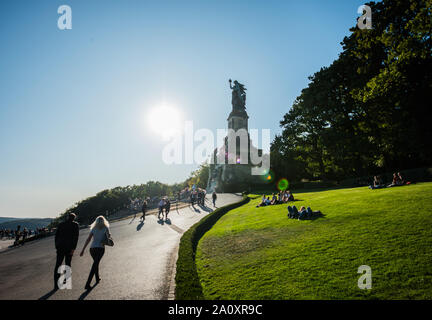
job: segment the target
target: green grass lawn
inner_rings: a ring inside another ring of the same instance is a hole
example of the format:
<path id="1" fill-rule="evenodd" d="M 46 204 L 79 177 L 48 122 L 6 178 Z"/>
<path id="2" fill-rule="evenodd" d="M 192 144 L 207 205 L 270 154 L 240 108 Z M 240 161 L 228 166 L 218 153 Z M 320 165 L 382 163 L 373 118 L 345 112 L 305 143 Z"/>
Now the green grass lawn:
<path id="1" fill-rule="evenodd" d="M 315 220 L 301 221 L 287 218 L 287 204 L 256 208 L 261 198 L 255 199 L 243 206 L 226 213 L 198 243 L 196 263 L 205 299 L 432 299 L 432 183 L 419 183 L 414 185 L 374 190 L 365 187 L 314 192 L 293 193 L 298 200 L 293 203 L 299 208 L 303 205 L 322 212 L 326 216 Z M 372 290 L 360 290 L 357 284 L 360 276 L 357 272 L 360 265 L 369 265 L 372 270 Z"/>

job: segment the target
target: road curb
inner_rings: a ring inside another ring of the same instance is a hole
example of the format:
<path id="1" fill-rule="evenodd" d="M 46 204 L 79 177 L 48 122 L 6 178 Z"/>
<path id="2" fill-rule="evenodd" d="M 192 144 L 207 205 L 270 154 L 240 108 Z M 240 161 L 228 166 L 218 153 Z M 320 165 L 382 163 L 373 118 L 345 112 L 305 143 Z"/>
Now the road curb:
<path id="1" fill-rule="evenodd" d="M 176 248 L 175 246 L 174 252 L 171 256 L 171 261 L 170 265 L 171 271 L 170 269 L 171 275 L 169 290 L 168 295 L 168 300 L 175 300 L 175 291 L 176 285 L 175 281 L 176 271 L 176 263 L 178 258 L 178 254 L 179 244 L 177 244 Z"/>

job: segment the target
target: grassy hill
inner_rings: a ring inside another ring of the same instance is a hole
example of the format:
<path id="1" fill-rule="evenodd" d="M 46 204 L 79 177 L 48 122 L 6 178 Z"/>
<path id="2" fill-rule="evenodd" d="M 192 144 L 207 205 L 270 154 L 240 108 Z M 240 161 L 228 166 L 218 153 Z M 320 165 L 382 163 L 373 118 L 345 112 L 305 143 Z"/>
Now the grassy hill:
<path id="1" fill-rule="evenodd" d="M 243 206 L 227 213 L 215 225 L 199 242 L 196 261 L 205 299 L 432 299 L 432 183 L 420 183 L 415 185 L 375 190 L 366 187 L 294 194 L 298 200 L 293 203 L 299 208 L 303 205 L 322 212 L 326 216 L 315 220 L 301 221 L 287 218 L 287 204 L 258 208 L 254 207 L 260 202 L 258 198 Z M 372 270 L 372 290 L 360 290 L 357 284 L 360 276 L 357 272 L 360 265 L 369 265 Z"/>

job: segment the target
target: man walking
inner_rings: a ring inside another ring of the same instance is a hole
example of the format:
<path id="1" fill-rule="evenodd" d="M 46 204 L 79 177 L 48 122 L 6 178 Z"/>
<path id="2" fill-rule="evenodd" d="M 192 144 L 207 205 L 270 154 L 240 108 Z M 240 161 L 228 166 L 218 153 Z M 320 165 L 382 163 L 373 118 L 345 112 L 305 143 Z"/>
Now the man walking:
<path id="1" fill-rule="evenodd" d="M 58 283 L 60 276 L 58 270 L 64 259 L 67 266 L 71 267 L 71 262 L 74 251 L 77 245 L 79 234 L 79 225 L 74 221 L 77 216 L 73 213 L 69 213 L 65 221 L 59 224 L 55 236 L 55 246 L 57 250 L 57 255 L 56 264 L 54 272 L 54 289 L 56 290 L 59 288 Z"/>
<path id="2" fill-rule="evenodd" d="M 216 207 L 215 204 L 217 197 L 215 190 L 212 194 L 213 206 Z"/>
<path id="3" fill-rule="evenodd" d="M 168 215 L 170 211 L 170 208 L 171 204 L 169 198 L 167 198 L 165 202 L 165 220 L 167 221 L 168 219 Z"/>
<path id="4" fill-rule="evenodd" d="M 21 231 L 20 230 L 21 226 L 19 225 L 18 225 L 16 230 L 15 231 L 15 240 L 14 245 L 18 246 L 19 244 L 19 240 L 21 235 Z"/>
<path id="5" fill-rule="evenodd" d="M 143 214 L 141 218 L 144 222 L 145 220 L 145 215 L 147 208 L 147 200 L 144 200 L 143 203 L 142 208 L 142 212 Z"/>
<path id="6" fill-rule="evenodd" d="M 162 219 L 163 217 L 163 211 L 165 204 L 165 202 L 163 198 L 162 197 L 158 205 L 158 211 L 159 209 L 158 216 L 158 220 L 161 220 L 161 217 L 160 217 L 162 213 Z"/>

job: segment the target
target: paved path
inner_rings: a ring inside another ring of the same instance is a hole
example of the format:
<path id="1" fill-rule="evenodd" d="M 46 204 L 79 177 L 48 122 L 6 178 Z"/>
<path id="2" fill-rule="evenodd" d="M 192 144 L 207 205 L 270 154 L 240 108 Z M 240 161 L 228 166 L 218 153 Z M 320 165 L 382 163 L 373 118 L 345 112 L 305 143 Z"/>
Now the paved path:
<path id="1" fill-rule="evenodd" d="M 139 215 L 134 219 L 122 220 L 111 224 L 111 233 L 115 242 L 115 247 L 106 247 L 105 253 L 100 266 L 100 275 L 103 280 L 90 291 L 86 293 L 84 287 L 91 266 L 92 260 L 87 249 L 83 257 L 78 256 L 90 231 L 86 229 L 80 230 L 80 236 L 77 249 L 72 261 L 72 290 L 59 290 L 53 293 L 53 271 L 55 264 L 54 236 L 26 244 L 22 247 L 0 253 L 0 299 L 74 299 L 165 299 L 172 298 L 175 264 L 179 241 L 183 232 L 189 228 L 212 210 L 208 207 L 187 207 L 176 211 L 173 205 L 169 217 L 172 222 L 161 224 L 154 215 L 147 216 L 144 223 L 140 222 Z M 232 194 L 218 194 L 217 207 L 239 201 L 242 197 Z M 208 196 L 207 206 L 210 202 Z"/>

